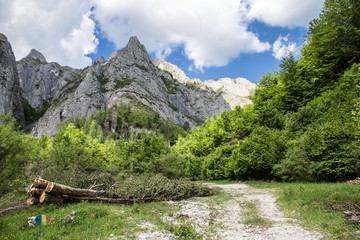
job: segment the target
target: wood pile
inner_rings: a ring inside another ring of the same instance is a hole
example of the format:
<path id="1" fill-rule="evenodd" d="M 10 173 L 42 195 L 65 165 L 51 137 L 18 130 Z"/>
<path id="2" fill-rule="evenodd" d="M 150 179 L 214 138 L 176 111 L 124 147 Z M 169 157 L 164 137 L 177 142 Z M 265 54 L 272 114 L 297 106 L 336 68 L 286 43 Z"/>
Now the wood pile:
<path id="1" fill-rule="evenodd" d="M 86 189 L 72 188 L 72 187 L 45 180 L 41 178 L 36 178 L 27 193 L 29 197 L 26 202 L 27 205 L 32 205 L 36 204 L 49 203 L 62 204 L 68 202 L 78 202 L 83 200 L 92 201 L 111 203 L 120 204 L 131 204 L 135 202 L 163 201 L 168 200 L 176 200 L 182 196 L 182 195 L 173 196 L 168 198 L 159 197 L 153 196 L 148 196 L 145 194 L 140 198 L 117 198 L 109 194 L 105 191 L 99 190 Z"/>
<path id="2" fill-rule="evenodd" d="M 106 194 L 106 191 L 99 191 L 87 189 L 82 189 L 74 188 L 64 185 L 53 182 L 48 181 L 40 178 L 36 178 L 30 188 L 27 192 L 29 196 L 26 202 L 29 206 L 38 203 L 44 203 L 44 202 L 61 204 L 67 201 L 72 201 L 84 199 L 89 199 L 87 200 L 95 199 Z"/>
<path id="3" fill-rule="evenodd" d="M 360 177 L 356 178 L 357 179 L 347 181 L 348 184 L 360 184 Z"/>

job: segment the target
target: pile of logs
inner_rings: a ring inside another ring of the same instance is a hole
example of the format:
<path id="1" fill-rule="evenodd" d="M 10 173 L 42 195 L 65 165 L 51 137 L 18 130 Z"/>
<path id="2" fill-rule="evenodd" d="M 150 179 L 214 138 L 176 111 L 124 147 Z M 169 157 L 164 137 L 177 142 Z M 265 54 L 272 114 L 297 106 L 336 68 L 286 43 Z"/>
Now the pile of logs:
<path id="1" fill-rule="evenodd" d="M 61 204 L 68 201 L 90 200 L 94 200 L 106 194 L 106 191 L 99 191 L 86 189 L 82 189 L 74 188 L 53 182 L 48 181 L 40 178 L 36 178 L 30 188 L 27 192 L 29 196 L 30 195 L 26 202 L 29 206 L 38 203 L 42 203 L 44 202 Z"/>
<path id="2" fill-rule="evenodd" d="M 146 196 L 146 194 L 140 198 L 118 198 L 111 196 L 106 191 L 98 190 L 86 189 L 72 188 L 72 187 L 45 180 L 40 178 L 36 178 L 30 188 L 27 192 L 29 196 L 26 202 L 29 205 L 48 203 L 62 204 L 68 202 L 78 202 L 82 200 L 102 202 L 120 204 L 131 204 L 135 202 L 163 201 L 166 200 L 175 200 L 183 195 L 176 196 L 169 198 L 164 198 L 153 196 Z"/>
<path id="3" fill-rule="evenodd" d="M 347 181 L 348 184 L 360 184 L 360 177 L 355 178 L 357 179 Z"/>

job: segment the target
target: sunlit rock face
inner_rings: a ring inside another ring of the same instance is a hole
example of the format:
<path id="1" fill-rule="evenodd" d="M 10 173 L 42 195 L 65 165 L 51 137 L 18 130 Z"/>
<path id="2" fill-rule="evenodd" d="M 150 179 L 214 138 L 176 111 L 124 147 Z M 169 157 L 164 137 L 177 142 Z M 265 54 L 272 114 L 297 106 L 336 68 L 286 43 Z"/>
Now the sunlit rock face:
<path id="1" fill-rule="evenodd" d="M 8 111 L 12 109 L 17 111 L 18 116 L 24 119 L 22 103 L 26 103 L 28 108 L 46 111 L 43 116 L 25 128 L 35 136 L 46 134 L 52 135 L 56 134 L 62 122 L 72 118 L 83 117 L 87 118 L 120 103 L 145 106 L 150 108 L 158 113 L 160 117 L 167 119 L 180 126 L 193 127 L 201 125 L 206 119 L 211 117 L 215 114 L 220 115 L 223 111 L 250 102 L 247 98 L 249 91 L 256 86 L 243 78 L 232 79 L 226 78 L 202 82 L 198 79 L 190 79 L 176 66 L 161 60 L 154 60 L 148 54 L 145 48 L 136 37 L 131 37 L 127 45 L 122 50 L 112 53 L 107 61 L 102 57 L 96 60 L 93 65 L 80 70 L 65 66 L 61 66 L 57 63 L 48 63 L 42 53 L 33 49 L 27 56 L 16 63 L 9 44 L 5 36 L 1 35 L 1 89 L 2 93 L 0 99 L 1 109 Z"/>
<path id="2" fill-rule="evenodd" d="M 252 103 L 249 97 L 250 93 L 256 88 L 256 84 L 252 83 L 244 78 L 237 78 L 233 79 L 229 78 L 221 78 L 217 79 L 209 80 L 202 82 L 198 79 L 192 79 L 188 78 L 184 72 L 175 65 L 167 62 L 164 60 L 154 59 L 153 61 L 156 66 L 160 69 L 167 72 L 171 73 L 174 79 L 185 85 L 198 87 L 204 90 L 212 90 L 222 95 L 225 100 L 230 106 L 232 109 L 236 106 L 242 106 Z"/>
<path id="3" fill-rule="evenodd" d="M 11 112 L 18 120 L 21 125 L 24 125 L 24 116 L 21 99 L 21 93 L 19 79 L 14 55 L 10 44 L 8 41 L 6 36 L 0 33 L 0 112 L 4 112 L 7 113 Z"/>

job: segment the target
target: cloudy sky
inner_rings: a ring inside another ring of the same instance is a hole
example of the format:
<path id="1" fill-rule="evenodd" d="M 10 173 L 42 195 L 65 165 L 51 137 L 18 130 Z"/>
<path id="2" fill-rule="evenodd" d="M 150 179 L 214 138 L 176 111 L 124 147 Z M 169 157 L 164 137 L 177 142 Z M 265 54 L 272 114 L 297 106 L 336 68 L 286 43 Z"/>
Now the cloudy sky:
<path id="1" fill-rule="evenodd" d="M 162 0 L 4 0 L 0 0 L 0 32 L 7 36 L 18 60 L 24 57 L 34 48 L 43 53 L 49 62 L 54 61 L 77 68 L 87 67 L 100 56 L 109 57 L 111 53 L 124 47 L 131 36 L 136 36 L 145 46 L 150 55 L 155 58 L 162 58 L 179 66 L 190 77 L 196 77 L 202 80 L 224 77 L 244 77 L 256 83 L 263 74 L 277 69 L 281 59 L 290 51 L 298 53 L 303 43 L 303 36 L 307 31 L 308 21 L 319 16 L 324 0 Z"/>

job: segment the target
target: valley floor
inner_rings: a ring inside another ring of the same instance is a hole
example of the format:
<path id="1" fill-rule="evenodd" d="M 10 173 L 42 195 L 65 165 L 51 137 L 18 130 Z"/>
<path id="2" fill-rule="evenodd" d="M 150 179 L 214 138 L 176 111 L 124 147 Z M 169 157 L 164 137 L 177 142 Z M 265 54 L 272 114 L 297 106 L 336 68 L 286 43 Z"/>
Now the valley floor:
<path id="1" fill-rule="evenodd" d="M 210 187 L 221 187 L 225 192 L 217 196 L 206 198 L 195 198 L 178 202 L 168 202 L 171 204 L 181 207 L 179 211 L 171 216 L 164 216 L 164 221 L 170 222 L 176 226 L 180 222 L 190 225 L 198 234 L 206 239 L 250 239 L 283 240 L 300 239 L 304 240 L 321 239 L 325 237 L 319 233 L 307 230 L 302 227 L 296 219 L 286 217 L 276 204 L 276 199 L 271 189 L 256 189 L 243 184 L 229 184 L 223 185 L 210 183 Z M 155 225 L 145 221 L 139 226 L 145 230 L 137 233 L 137 239 L 175 239 L 176 237 L 171 233 L 163 230 L 158 232 Z"/>

